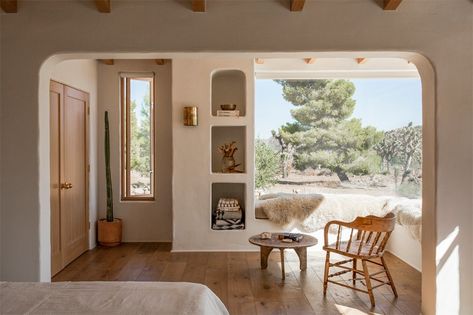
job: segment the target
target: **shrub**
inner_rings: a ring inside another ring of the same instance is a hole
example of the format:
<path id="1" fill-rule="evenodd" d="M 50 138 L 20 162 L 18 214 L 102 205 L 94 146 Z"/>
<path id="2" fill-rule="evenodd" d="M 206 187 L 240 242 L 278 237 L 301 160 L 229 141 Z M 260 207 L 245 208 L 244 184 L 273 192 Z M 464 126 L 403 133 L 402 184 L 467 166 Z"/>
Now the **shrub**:
<path id="1" fill-rule="evenodd" d="M 347 166 L 347 171 L 355 175 L 363 175 L 376 174 L 380 172 L 381 166 L 381 159 L 377 153 L 373 151 L 369 151 L 364 154 L 358 157 L 352 162 Z"/>
<path id="2" fill-rule="evenodd" d="M 419 198 L 421 195 L 421 185 L 418 183 L 412 181 L 408 181 L 399 185 L 397 192 L 400 196 L 408 198 L 413 199 Z"/>
<path id="3" fill-rule="evenodd" d="M 273 185 L 276 183 L 278 174 L 280 169 L 280 158 L 278 154 L 266 143 L 262 139 L 257 139 L 255 143 L 255 165 L 256 169 L 255 180 L 255 184 L 256 188 L 265 188 Z"/>

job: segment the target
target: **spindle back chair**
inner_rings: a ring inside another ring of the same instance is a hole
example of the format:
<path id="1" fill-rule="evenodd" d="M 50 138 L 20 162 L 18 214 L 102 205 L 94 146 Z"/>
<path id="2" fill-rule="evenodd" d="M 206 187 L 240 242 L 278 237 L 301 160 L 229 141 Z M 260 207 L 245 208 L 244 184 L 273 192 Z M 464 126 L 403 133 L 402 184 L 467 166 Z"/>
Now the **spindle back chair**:
<path id="1" fill-rule="evenodd" d="M 326 294 L 327 288 L 329 282 L 369 294 L 371 304 L 374 308 L 375 304 L 373 289 L 385 285 L 390 285 L 393 292 L 396 297 L 398 296 L 392 277 L 387 267 L 383 256 L 387 242 L 395 226 L 395 216 L 392 212 L 383 217 L 371 216 L 361 217 L 357 217 L 353 222 L 331 221 L 326 224 L 324 231 L 324 249 L 326 253 L 324 280 L 324 295 Z M 352 279 L 353 286 L 349 286 L 344 282 L 340 282 L 329 279 L 350 272 L 352 272 Z M 334 253 L 351 258 L 333 263 L 330 262 L 330 253 Z M 329 245 L 328 235 L 333 226 L 337 232 L 337 238 L 335 243 Z M 370 274 L 367 266 L 367 262 L 383 267 L 383 270 Z M 343 232 L 347 229 L 350 233 L 348 241 L 342 241 Z M 340 268 L 344 270 L 329 275 L 330 267 Z M 357 280 L 366 286 L 366 290 L 356 287 Z M 361 260 L 362 264 L 363 270 L 357 270 L 357 260 Z M 383 273 L 387 276 L 386 281 L 375 276 Z M 371 280 L 380 282 L 372 287 Z M 345 266 L 345 264 L 352 262 L 352 267 Z M 358 279 L 357 274 L 363 275 Z M 380 262 L 373 261 L 380 258 Z"/>

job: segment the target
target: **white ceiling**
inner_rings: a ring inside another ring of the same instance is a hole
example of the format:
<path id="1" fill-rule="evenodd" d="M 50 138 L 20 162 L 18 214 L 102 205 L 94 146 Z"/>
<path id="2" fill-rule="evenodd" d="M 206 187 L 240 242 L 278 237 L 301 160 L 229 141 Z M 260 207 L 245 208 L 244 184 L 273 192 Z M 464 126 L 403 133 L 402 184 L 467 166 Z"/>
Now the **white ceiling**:
<path id="1" fill-rule="evenodd" d="M 265 58 L 263 64 L 255 64 L 255 69 L 256 77 L 262 79 L 266 78 L 269 79 L 277 78 L 284 79 L 305 79 L 328 78 L 419 78 L 419 74 L 415 65 L 404 59 L 396 58 L 367 58 L 364 63 L 358 64 L 356 60 L 352 58 L 316 58 L 314 64 L 307 64 L 303 58 Z"/>

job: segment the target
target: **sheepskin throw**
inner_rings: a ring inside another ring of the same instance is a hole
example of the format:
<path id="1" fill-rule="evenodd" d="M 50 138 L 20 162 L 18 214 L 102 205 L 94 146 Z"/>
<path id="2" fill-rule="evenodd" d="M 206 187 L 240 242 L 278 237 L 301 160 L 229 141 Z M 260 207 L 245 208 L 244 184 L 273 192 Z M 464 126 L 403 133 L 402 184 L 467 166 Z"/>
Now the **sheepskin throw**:
<path id="1" fill-rule="evenodd" d="M 263 209 L 264 213 L 267 215 L 268 219 L 275 223 L 285 226 L 292 225 L 298 222 L 304 222 L 318 209 L 324 198 L 323 196 L 318 194 L 304 195 L 299 195 L 282 194 L 278 195 L 266 195 L 261 198 L 265 201 L 259 204 Z"/>
<path id="2" fill-rule="evenodd" d="M 261 196 L 257 201 L 255 207 L 256 212 L 263 212 L 269 220 L 286 228 L 295 227 L 304 232 L 311 233 L 324 228 L 325 224 L 331 220 L 352 221 L 358 216 L 365 216 L 370 215 L 383 216 L 390 212 L 394 212 L 397 216 L 397 223 L 406 226 L 414 239 L 420 240 L 421 232 L 421 206 L 420 201 L 393 197 L 346 194 L 270 194 Z"/>

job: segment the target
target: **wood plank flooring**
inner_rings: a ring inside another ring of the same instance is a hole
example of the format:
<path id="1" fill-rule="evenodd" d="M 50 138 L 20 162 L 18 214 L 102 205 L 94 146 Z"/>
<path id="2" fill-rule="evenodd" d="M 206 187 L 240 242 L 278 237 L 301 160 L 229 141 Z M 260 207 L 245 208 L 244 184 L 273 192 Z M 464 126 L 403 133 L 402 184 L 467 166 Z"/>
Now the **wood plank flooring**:
<path id="1" fill-rule="evenodd" d="M 171 243 L 126 243 L 114 248 L 99 247 L 82 255 L 54 277 L 52 281 L 185 281 L 205 284 L 222 300 L 231 314 L 344 314 L 373 314 L 416 315 L 420 313 L 421 276 L 419 272 L 389 253 L 385 255 L 388 266 L 392 273 L 400 297 L 395 299 L 389 287 L 385 286 L 375 290 L 376 308 L 371 308 L 368 295 L 341 287 L 329 284 L 327 296 L 323 296 L 322 287 L 325 252 L 308 251 L 308 269 L 304 272 L 300 272 L 298 258 L 294 251 L 286 250 L 286 279 L 282 281 L 278 250 L 271 253 L 267 270 L 260 270 L 259 252 L 214 252 L 170 253 Z M 349 279 L 348 274 L 344 281 Z"/>

